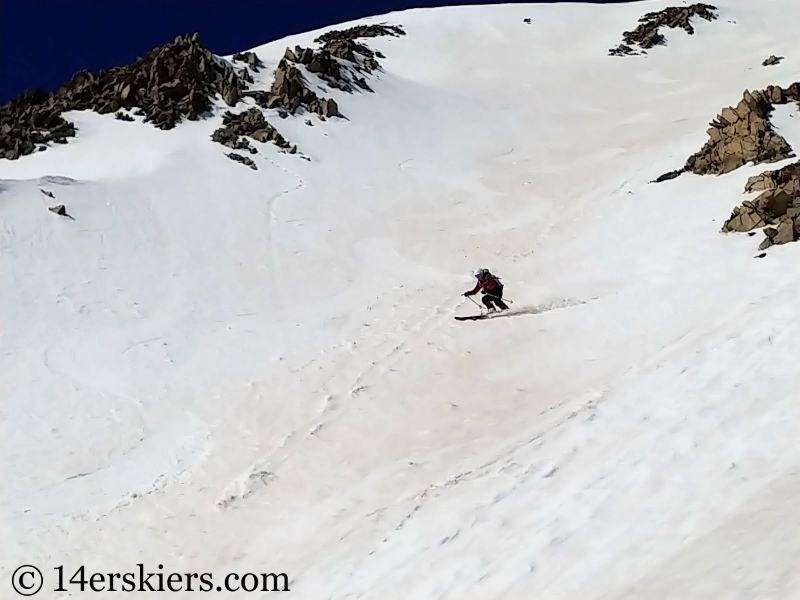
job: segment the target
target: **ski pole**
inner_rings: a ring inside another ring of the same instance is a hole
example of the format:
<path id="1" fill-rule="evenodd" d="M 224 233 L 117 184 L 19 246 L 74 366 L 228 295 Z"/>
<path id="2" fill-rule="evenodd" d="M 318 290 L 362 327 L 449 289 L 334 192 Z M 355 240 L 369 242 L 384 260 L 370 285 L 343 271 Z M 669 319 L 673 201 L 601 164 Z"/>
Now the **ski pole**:
<path id="1" fill-rule="evenodd" d="M 484 307 L 483 307 L 479 304 L 470 296 L 466 296 L 469 300 L 473 302 L 476 306 L 478 306 L 481 313 L 485 312 L 484 311 Z"/>
<path id="2" fill-rule="evenodd" d="M 486 295 L 501 301 L 506 302 L 513 304 L 514 303 L 513 300 L 511 300 L 507 298 L 501 298 L 497 296 L 490 294 L 486 293 L 485 295 Z"/>

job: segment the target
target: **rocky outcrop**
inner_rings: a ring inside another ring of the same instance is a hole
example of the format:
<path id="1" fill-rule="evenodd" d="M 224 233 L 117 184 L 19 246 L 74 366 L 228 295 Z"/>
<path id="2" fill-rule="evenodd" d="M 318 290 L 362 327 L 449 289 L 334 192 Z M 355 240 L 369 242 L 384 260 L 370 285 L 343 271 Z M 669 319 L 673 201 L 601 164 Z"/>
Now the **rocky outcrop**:
<path id="1" fill-rule="evenodd" d="M 232 160 L 248 166 L 253 170 L 257 170 L 257 166 L 253 160 L 249 158 L 236 153 L 228 153 L 226 156 Z"/>
<path id="2" fill-rule="evenodd" d="M 717 18 L 715 6 L 701 3 L 698 3 L 683 7 L 669 7 L 660 11 L 648 13 L 639 19 L 639 25 L 632 31 L 623 32 L 623 44 L 609 50 L 609 55 L 618 56 L 645 53 L 645 51 L 658 45 L 665 45 L 665 37 L 659 32 L 663 28 L 680 28 L 690 35 L 694 34 L 694 28 L 690 22 L 694 16 L 711 22 Z M 634 50 L 635 45 L 640 50 Z"/>
<path id="3" fill-rule="evenodd" d="M 785 104 L 793 101 L 800 102 L 800 83 L 794 83 L 788 87 L 769 86 L 763 90 L 751 92 L 745 91 L 742 99 L 736 107 L 725 108 L 710 124 L 708 131 L 709 138 L 701 150 L 689 157 L 682 169 L 663 174 L 653 182 L 660 182 L 672 179 L 685 172 L 693 172 L 697 174 L 725 174 L 750 162 L 756 164 L 767 163 L 790 158 L 794 155 L 792 149 L 784 138 L 775 132 L 770 122 L 769 117 L 775 105 Z"/>
<path id="4" fill-rule="evenodd" d="M 229 111 L 223 115 L 223 126 L 215 131 L 211 136 L 213 141 L 235 150 L 244 150 L 253 154 L 257 153 L 248 140 L 243 138 L 248 137 L 258 142 L 267 143 L 271 142 L 280 148 L 292 153 L 296 152 L 296 147 L 292 147 L 290 143 L 266 120 L 260 109 L 252 108 L 245 112 L 234 114 Z"/>
<path id="5" fill-rule="evenodd" d="M 263 65 L 254 52 L 234 54 L 233 61 L 246 63 L 246 67 L 234 68 L 231 64 L 212 55 L 202 44 L 197 34 L 177 38 L 174 42 L 155 49 L 132 64 L 96 73 L 80 72 L 55 92 L 27 91 L 0 108 L 0 158 L 15 159 L 38 150 L 46 149 L 49 143 L 64 143 L 76 134 L 74 125 L 63 118 L 62 113 L 74 110 L 92 110 L 102 114 L 115 113 L 116 118 L 123 121 L 134 121 L 133 115 L 162 129 L 172 129 L 183 119 L 195 120 L 211 109 L 213 99 L 219 96 L 228 106 L 234 106 L 244 97 L 252 97 L 261 108 L 277 109 L 282 119 L 302 108 L 319 115 L 322 120 L 340 115 L 339 107 L 333 99 L 320 97 L 306 79 L 310 75 L 318 77 L 329 87 L 351 92 L 356 88 L 370 90 L 364 76 L 379 68 L 378 59 L 384 57 L 356 40 L 388 35 L 395 36 L 405 35 L 399 26 L 369 25 L 328 32 L 316 40 L 323 45 L 319 49 L 289 48 L 277 67 L 270 90 L 250 90 L 248 84 L 255 82 L 250 71 L 258 71 Z M 260 110 L 254 109 L 238 115 L 228 112 L 223 118 L 223 126 L 211 134 L 213 140 L 235 150 L 258 153 L 246 138 L 275 144 L 291 153 L 297 152 L 265 119 Z"/>
<path id="6" fill-rule="evenodd" d="M 723 174 L 734 170 L 749 162 L 757 164 L 777 161 L 793 156 L 791 148 L 786 140 L 773 130 L 769 117 L 774 103 L 785 103 L 788 97 L 793 97 L 796 90 L 790 92 L 775 86 L 771 86 L 764 91 L 744 92 L 743 98 L 736 107 L 725 107 L 712 123 L 708 131 L 709 139 L 702 149 L 688 159 L 684 169 L 698 174 Z"/>
<path id="7" fill-rule="evenodd" d="M 229 64 L 217 59 L 201 44 L 198 34 L 177 38 L 174 42 L 155 49 L 132 64 L 96 73 L 80 72 L 59 90 L 49 93 L 38 90 L 26 92 L 0 108 L 0 158 L 15 159 L 34 151 L 37 145 L 64 141 L 75 135 L 75 127 L 60 116 L 63 112 L 75 110 L 92 110 L 102 114 L 115 113 L 123 109 L 138 109 L 145 120 L 162 129 L 171 129 L 183 119 L 195 120 L 211 108 L 211 99 L 218 94 L 230 107 L 237 103 L 246 84 Z"/>
<path id="8" fill-rule="evenodd" d="M 800 81 L 785 88 L 770 85 L 763 90 L 751 92 L 745 91 L 742 100 L 734 107 L 724 108 L 712 123 L 708 131 L 709 139 L 700 151 L 689 157 L 683 169 L 667 173 L 657 178 L 655 182 L 672 179 L 685 172 L 692 172 L 699 175 L 728 173 L 750 162 L 756 164 L 773 162 L 794 156 L 791 148 L 785 139 L 773 130 L 769 117 L 775 105 L 800 102 Z M 763 227 L 766 237 L 760 247 L 761 251 L 772 245 L 796 241 L 800 236 L 800 163 L 794 163 L 780 169 L 765 172 L 749 178 L 744 192 L 762 192 L 753 200 L 746 200 L 734 210 L 721 229 L 726 232 L 750 232 Z"/>
<path id="9" fill-rule="evenodd" d="M 625 44 L 621 44 L 614 48 L 608 50 L 609 56 L 623 56 L 638 55 L 642 53 Z"/>
<path id="10" fill-rule="evenodd" d="M 772 55 L 766 59 L 762 62 L 762 66 L 773 66 L 779 64 L 784 58 L 785 57 L 780 57 L 773 55 Z"/>
<path id="11" fill-rule="evenodd" d="M 60 116 L 64 109 L 58 105 L 52 94 L 48 94 L 40 90 L 32 90 L 24 93 L 0 108 L 0 158 L 13 160 L 36 151 L 37 146 L 52 143 L 66 143 L 68 137 L 75 137 L 76 131 L 73 124 L 68 122 Z"/>
<path id="12" fill-rule="evenodd" d="M 800 197 L 800 163 L 794 163 L 777 170 L 768 171 L 749 178 L 745 187 L 745 192 L 753 192 L 757 191 L 779 189 L 784 191 L 793 198 Z"/>
<path id="13" fill-rule="evenodd" d="M 724 232 L 747 232 L 770 225 L 763 230 L 766 236 L 759 249 L 763 250 L 770 246 L 795 241 L 800 237 L 800 163 L 793 163 L 779 170 L 769 171 L 750 178 L 745 187 L 746 192 L 762 191 L 753 201 L 744 201 L 741 206 L 735 208 L 723 227 Z"/>
<path id="14" fill-rule="evenodd" d="M 398 37 L 406 34 L 400 26 L 377 24 L 375 25 L 362 25 L 356 26 L 343 30 L 332 30 L 320 36 L 315 41 L 326 44 L 333 41 L 342 40 L 355 40 L 361 38 L 370 38 L 388 36 L 393 36 Z"/>
<path id="15" fill-rule="evenodd" d="M 327 32 L 315 40 L 323 46 L 318 49 L 298 47 L 287 49 L 275 72 L 272 87 L 268 93 L 254 92 L 248 94 L 262 107 L 283 109 L 293 114 L 301 107 L 327 118 L 340 115 L 338 106 L 333 99 L 319 97 L 311 88 L 300 68 L 320 78 L 329 87 L 351 93 L 357 87 L 364 90 L 371 91 L 363 74 L 370 74 L 379 68 L 378 58 L 384 58 L 356 39 L 391 35 L 396 36 L 405 35 L 401 27 L 380 25 L 356 26 L 346 30 Z"/>
<path id="16" fill-rule="evenodd" d="M 66 209 L 65 205 L 61 204 L 59 205 L 53 206 L 48 208 L 49 211 L 60 216 L 69 216 L 66 210 Z"/>
<path id="17" fill-rule="evenodd" d="M 321 98 L 313 91 L 309 87 L 301 71 L 284 58 L 279 63 L 276 69 L 272 87 L 268 93 L 258 92 L 250 94 L 260 106 L 271 109 L 276 108 L 283 109 L 294 115 L 301 106 L 311 112 L 327 117 L 340 116 L 338 105 L 333 99 Z"/>
<path id="18" fill-rule="evenodd" d="M 304 66 L 308 72 L 316 75 L 332 88 L 341 90 L 349 93 L 353 91 L 353 84 L 367 91 L 371 91 L 364 77 L 348 71 L 328 49 L 316 50 L 297 46 L 293 49 L 287 48 L 283 58 L 290 63 L 300 64 Z M 373 64 L 367 60 L 374 61 L 374 56 L 365 60 L 362 67 L 353 53 L 352 57 L 353 67 L 356 71 L 363 68 L 370 72 L 377 67 L 377 63 Z"/>
<path id="19" fill-rule="evenodd" d="M 363 25 L 343 30 L 336 30 L 330 31 L 317 38 L 316 42 L 323 44 L 322 51 L 327 53 L 331 56 L 341 59 L 353 64 L 356 68 L 370 73 L 380 67 L 376 58 L 385 58 L 378 52 L 374 52 L 366 45 L 356 42 L 357 39 L 387 36 L 399 37 L 406 34 L 400 26 L 373 25 Z"/>

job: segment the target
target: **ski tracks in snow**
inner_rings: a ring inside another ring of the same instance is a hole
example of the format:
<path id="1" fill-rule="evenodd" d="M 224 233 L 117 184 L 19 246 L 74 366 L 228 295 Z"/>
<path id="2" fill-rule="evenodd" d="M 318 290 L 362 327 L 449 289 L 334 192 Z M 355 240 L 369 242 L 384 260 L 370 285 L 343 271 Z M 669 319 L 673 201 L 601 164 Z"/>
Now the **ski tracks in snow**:
<path id="1" fill-rule="evenodd" d="M 262 157 L 275 167 L 291 176 L 297 180 L 297 184 L 294 188 L 280 191 L 267 199 L 266 204 L 267 215 L 266 222 L 266 235 L 269 248 L 269 275 L 271 288 L 277 294 L 282 296 L 278 298 L 282 308 L 292 301 L 283 297 L 281 293 L 282 287 L 279 282 L 278 273 L 281 267 L 277 258 L 278 254 L 275 243 L 275 227 L 278 222 L 278 218 L 275 210 L 275 206 L 278 201 L 286 196 L 296 193 L 303 189 L 307 186 L 307 182 L 298 175 L 267 156 Z"/>

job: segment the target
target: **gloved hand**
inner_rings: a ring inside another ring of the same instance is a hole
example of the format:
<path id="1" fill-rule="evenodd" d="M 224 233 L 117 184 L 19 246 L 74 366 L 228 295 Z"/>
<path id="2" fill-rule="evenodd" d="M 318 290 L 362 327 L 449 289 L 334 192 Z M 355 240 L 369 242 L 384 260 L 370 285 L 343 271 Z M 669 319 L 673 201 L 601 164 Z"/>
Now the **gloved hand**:
<path id="1" fill-rule="evenodd" d="M 470 296 L 470 292 L 464 292 L 462 295 L 465 297 L 469 297 Z"/>

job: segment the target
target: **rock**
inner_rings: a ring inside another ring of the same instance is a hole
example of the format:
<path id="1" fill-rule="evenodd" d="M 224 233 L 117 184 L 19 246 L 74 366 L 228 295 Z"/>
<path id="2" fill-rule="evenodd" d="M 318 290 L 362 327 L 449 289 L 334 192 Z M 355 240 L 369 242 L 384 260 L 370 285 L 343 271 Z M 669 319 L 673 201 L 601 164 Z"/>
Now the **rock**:
<path id="1" fill-rule="evenodd" d="M 332 99 L 324 99 L 320 102 L 322 104 L 320 113 L 322 117 L 330 118 L 339 115 L 339 111 L 336 102 Z"/>
<path id="2" fill-rule="evenodd" d="M 772 55 L 766 59 L 762 62 L 762 66 L 771 66 L 779 64 L 784 58 L 785 57 L 780 57 L 773 55 Z"/>
<path id="3" fill-rule="evenodd" d="M 744 92 L 743 98 L 735 108 L 725 107 L 712 123 L 708 131 L 709 139 L 702 149 L 687 159 L 684 169 L 699 174 L 722 174 L 732 171 L 749 162 L 760 163 L 781 160 L 792 156 L 792 150 L 787 141 L 773 130 L 769 117 L 773 107 L 769 99 L 775 95 L 774 89 L 764 91 Z"/>
<path id="4" fill-rule="evenodd" d="M 74 126 L 63 119 L 62 113 L 75 110 L 92 110 L 102 114 L 135 109 L 134 114 L 162 129 L 172 129 L 183 119 L 195 120 L 211 108 L 211 98 L 220 93 L 230 105 L 238 99 L 238 91 L 246 86 L 227 62 L 217 60 L 202 44 L 197 34 L 191 36 L 177 37 L 174 42 L 155 49 L 132 64 L 94 73 L 82 71 L 74 75 L 64 86 L 51 93 L 35 90 L 24 93 L 0 108 L 0 158 L 14 159 L 34 151 L 39 144 L 64 143 L 76 134 Z"/>
<path id="5" fill-rule="evenodd" d="M 749 178 L 745 186 L 745 192 L 759 191 L 776 187 L 774 182 L 769 176 L 769 171 Z"/>
<path id="6" fill-rule="evenodd" d="M 675 170 L 663 174 L 658 177 L 650 183 L 658 183 L 674 179 L 680 176 L 684 171 L 683 169 L 679 170 Z"/>
<path id="7" fill-rule="evenodd" d="M 236 153 L 230 153 L 226 155 L 230 159 L 248 166 L 253 170 L 257 170 L 257 166 L 252 159 L 243 156 Z"/>
<path id="8" fill-rule="evenodd" d="M 760 251 L 766 250 L 768 248 L 773 245 L 773 243 L 772 239 L 768 234 L 763 241 L 759 244 L 758 249 Z"/>
<path id="9" fill-rule="evenodd" d="M 320 98 L 308 86 L 300 70 L 284 58 L 278 64 L 271 89 L 267 94 L 262 93 L 246 94 L 253 97 L 260 106 L 271 109 L 277 108 L 293 114 L 301 107 L 326 117 L 338 115 L 338 106 L 334 100 Z"/>
<path id="10" fill-rule="evenodd" d="M 747 232 L 767 225 L 762 217 L 755 209 L 744 207 L 736 207 L 731 216 L 723 226 L 723 231 L 730 232 Z"/>
<path id="11" fill-rule="evenodd" d="M 728 107 L 723 109 L 721 113 L 721 118 L 720 120 L 729 124 L 733 124 L 737 122 L 740 118 L 739 114 L 732 108 Z"/>
<path id="12" fill-rule="evenodd" d="M 39 190 L 45 195 L 51 198 L 55 199 L 55 195 L 52 192 L 41 189 Z"/>
<path id="13" fill-rule="evenodd" d="M 239 99 L 239 91 L 237 87 L 231 86 L 226 89 L 222 94 L 223 100 L 228 106 L 235 106 Z"/>
<path id="14" fill-rule="evenodd" d="M 400 26 L 389 26 L 388 25 L 360 25 L 344 30 L 332 30 L 322 35 L 314 41 L 326 43 L 336 40 L 354 40 L 360 38 L 391 36 L 398 37 L 406 34 Z"/>
<path id="15" fill-rule="evenodd" d="M 766 94 L 770 101 L 774 104 L 785 104 L 787 100 L 783 89 L 779 86 L 768 86 L 766 89 Z"/>
<path id="16" fill-rule="evenodd" d="M 785 217 L 778 222 L 775 235 L 770 237 L 773 244 L 778 245 L 789 243 L 795 241 L 797 238 L 797 234 L 795 228 L 795 223 L 789 217 Z"/>
<path id="17" fill-rule="evenodd" d="M 61 204 L 62 205 L 58 205 L 51 207 L 49 207 L 48 210 L 60 216 L 69 216 L 66 210 L 66 209 L 65 205 Z"/>
<path id="18" fill-rule="evenodd" d="M 532 19 L 530 18 L 527 18 L 523 19 L 523 22 L 527 24 L 531 24 L 532 23 Z"/>
<path id="19" fill-rule="evenodd" d="M 619 56 L 636 55 L 641 54 L 629 46 L 625 44 L 621 44 L 615 48 L 610 49 L 608 53 L 610 57 L 611 56 Z"/>
<path id="20" fill-rule="evenodd" d="M 767 222 L 771 222 L 785 215 L 792 203 L 792 199 L 787 193 L 780 189 L 772 189 L 766 191 L 759 195 L 753 203 L 755 209 Z"/>
<path id="21" fill-rule="evenodd" d="M 115 119 L 130 122 L 134 122 L 135 120 L 134 118 L 127 114 L 122 112 L 117 112 L 115 115 Z"/>
<path id="22" fill-rule="evenodd" d="M 735 231 L 744 232 L 770 225 L 764 230 L 767 237 L 761 245 L 760 249 L 764 249 L 770 245 L 788 243 L 800 239 L 800 161 L 779 169 L 762 173 L 749 178 L 745 186 L 745 192 L 761 191 L 760 195 L 753 200 L 745 200 L 740 207 L 735 208 L 731 216 L 723 227 L 723 231 Z"/>
<path id="23" fill-rule="evenodd" d="M 212 140 L 233 149 L 240 150 L 246 150 L 252 153 L 257 152 L 244 137 L 245 136 L 259 142 L 266 143 L 271 142 L 281 148 L 287 148 L 291 145 L 283 137 L 265 118 L 261 110 L 257 108 L 252 108 L 245 112 L 237 114 L 226 112 L 223 116 L 223 126 L 212 133 Z"/>
<path id="24" fill-rule="evenodd" d="M 697 3 L 689 6 L 679 7 L 669 7 L 660 11 L 648 13 L 639 19 L 639 25 L 632 31 L 623 32 L 623 44 L 608 51 L 610 56 L 623 56 L 637 53 L 632 47 L 637 46 L 644 50 L 665 44 L 665 38 L 659 31 L 662 27 L 683 29 L 689 35 L 694 34 L 694 29 L 690 22 L 692 18 L 697 17 L 710 21 L 717 19 L 716 7 L 701 3 Z"/>
<path id="25" fill-rule="evenodd" d="M 745 188 L 745 192 L 757 191 L 769 189 L 780 188 L 792 198 L 800 197 L 800 162 L 795 162 L 778 170 L 765 172 L 748 179 Z"/>
<path id="26" fill-rule="evenodd" d="M 302 65 L 307 73 L 315 75 L 331 87 L 349 93 L 353 92 L 353 84 L 367 91 L 371 91 L 364 77 L 358 77 L 356 73 L 365 72 L 370 73 L 379 67 L 376 56 L 383 56 L 357 41 L 357 39 L 390 35 L 397 36 L 406 35 L 399 26 L 373 25 L 363 25 L 339 31 L 333 29 L 315 40 L 323 46 L 318 50 L 297 46 L 285 49 L 284 55 L 276 68 L 269 92 L 258 91 L 244 92 L 243 96 L 252 97 L 261 108 L 278 109 L 280 118 L 285 118 L 290 114 L 294 114 L 301 108 L 327 118 L 340 115 L 337 102 L 330 98 L 321 98 L 310 87 L 298 65 Z"/>
<path id="27" fill-rule="evenodd" d="M 259 68 L 263 66 L 262 62 L 254 52 L 248 51 L 247 52 L 239 53 L 233 55 L 232 59 L 235 61 L 245 62 L 253 71 L 258 72 Z"/>

